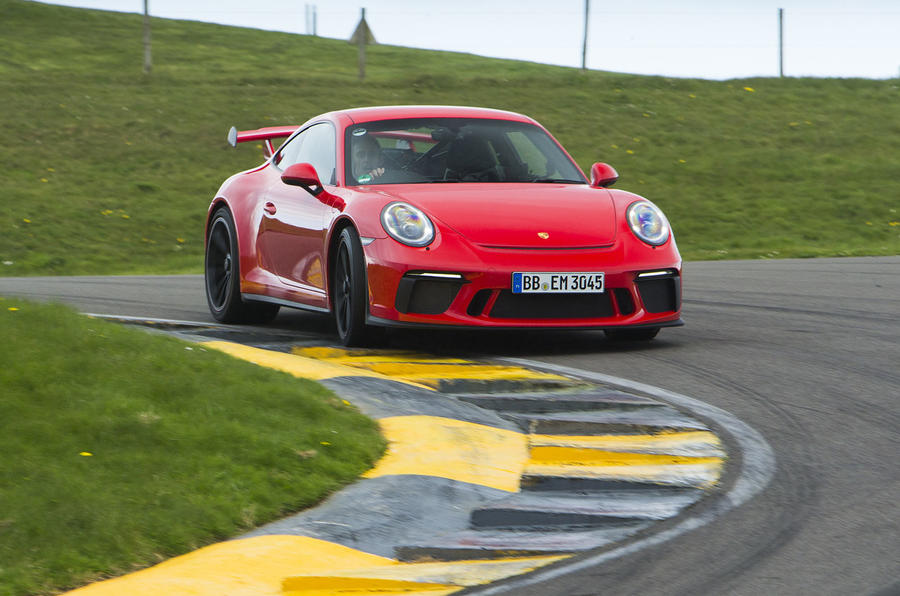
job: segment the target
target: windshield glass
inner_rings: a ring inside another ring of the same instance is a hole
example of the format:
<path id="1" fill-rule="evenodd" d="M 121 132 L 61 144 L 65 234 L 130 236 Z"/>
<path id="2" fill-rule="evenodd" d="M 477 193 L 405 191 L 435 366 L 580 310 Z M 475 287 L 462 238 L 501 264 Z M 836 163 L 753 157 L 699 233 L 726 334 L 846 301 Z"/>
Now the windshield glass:
<path id="1" fill-rule="evenodd" d="M 502 120 L 455 118 L 427 118 L 368 122 L 349 126 L 345 135 L 347 185 L 473 182 L 557 182 L 586 183 L 584 176 L 552 138 L 540 128 L 531 124 Z"/>

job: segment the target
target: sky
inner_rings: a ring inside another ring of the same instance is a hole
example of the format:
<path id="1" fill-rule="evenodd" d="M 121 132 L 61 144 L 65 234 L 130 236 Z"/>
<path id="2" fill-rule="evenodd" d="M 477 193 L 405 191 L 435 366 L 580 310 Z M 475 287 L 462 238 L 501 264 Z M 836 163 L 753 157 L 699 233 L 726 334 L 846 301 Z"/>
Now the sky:
<path id="1" fill-rule="evenodd" d="M 779 76 L 779 8 L 784 9 L 783 62 L 785 76 L 900 78 L 900 0 L 648 0 L 590 1 L 587 68 L 627 73 L 715 79 Z M 348 40 L 360 19 L 360 8 L 366 7 L 366 19 L 378 43 L 402 46 L 453 51 L 566 66 L 581 67 L 586 0 L 149 0 L 150 15 L 305 34 L 313 33 L 306 11 L 315 6 L 317 35 Z M 42 0 L 47 3 L 126 12 L 143 12 L 143 0 Z"/>

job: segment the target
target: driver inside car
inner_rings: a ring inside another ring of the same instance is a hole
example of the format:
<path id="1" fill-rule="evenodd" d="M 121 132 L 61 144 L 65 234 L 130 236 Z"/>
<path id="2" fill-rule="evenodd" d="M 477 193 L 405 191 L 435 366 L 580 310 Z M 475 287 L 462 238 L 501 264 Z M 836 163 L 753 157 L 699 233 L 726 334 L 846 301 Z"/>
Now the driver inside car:
<path id="1" fill-rule="evenodd" d="M 351 153 L 352 175 L 361 184 L 369 183 L 385 174 L 384 160 L 381 148 L 377 140 L 369 134 L 363 134 L 359 136 L 354 136 L 351 141 Z"/>

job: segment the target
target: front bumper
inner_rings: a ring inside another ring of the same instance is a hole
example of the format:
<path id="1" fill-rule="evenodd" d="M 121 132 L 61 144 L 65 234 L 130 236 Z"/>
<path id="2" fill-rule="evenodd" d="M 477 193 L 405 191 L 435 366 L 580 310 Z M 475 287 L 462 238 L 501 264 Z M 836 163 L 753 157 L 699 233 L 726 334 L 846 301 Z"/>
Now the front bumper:
<path id="1" fill-rule="evenodd" d="M 634 242 L 621 242 L 609 247 L 578 249 L 502 249 L 474 246 L 457 237 L 444 237 L 426 248 L 409 248 L 389 239 L 378 239 L 365 247 L 370 300 L 369 323 L 374 325 L 457 326 L 493 328 L 611 328 L 681 325 L 681 260 L 674 246 L 655 248 Z M 605 292 L 589 294 L 513 294 L 511 290 L 512 272 L 559 272 L 600 271 L 605 273 Z"/>

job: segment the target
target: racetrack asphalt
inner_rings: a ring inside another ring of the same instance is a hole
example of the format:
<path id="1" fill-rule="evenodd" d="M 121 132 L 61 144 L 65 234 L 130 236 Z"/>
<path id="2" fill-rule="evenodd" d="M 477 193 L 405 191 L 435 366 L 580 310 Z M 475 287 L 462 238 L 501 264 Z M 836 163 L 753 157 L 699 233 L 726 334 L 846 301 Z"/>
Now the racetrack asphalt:
<path id="1" fill-rule="evenodd" d="M 510 357 L 635 380 L 729 411 L 761 433 L 771 446 L 777 461 L 776 473 L 763 492 L 706 525 L 662 543 L 598 563 L 589 553 L 575 559 L 586 563 L 563 574 L 541 576 L 556 567 L 471 591 L 530 595 L 619 593 L 624 594 L 900 594 L 898 503 L 900 484 L 897 454 L 900 314 L 900 257 L 860 258 L 685 263 L 685 328 L 666 330 L 648 346 L 611 344 L 595 333 L 401 334 L 394 343 L 405 348 L 493 360 Z M 35 299 L 60 299 L 88 312 L 209 322 L 199 276 L 0 279 L 0 293 Z M 287 311 L 267 331 L 289 334 L 297 344 L 334 342 L 332 323 L 323 317 Z M 514 583 L 532 577 L 535 583 Z"/>

